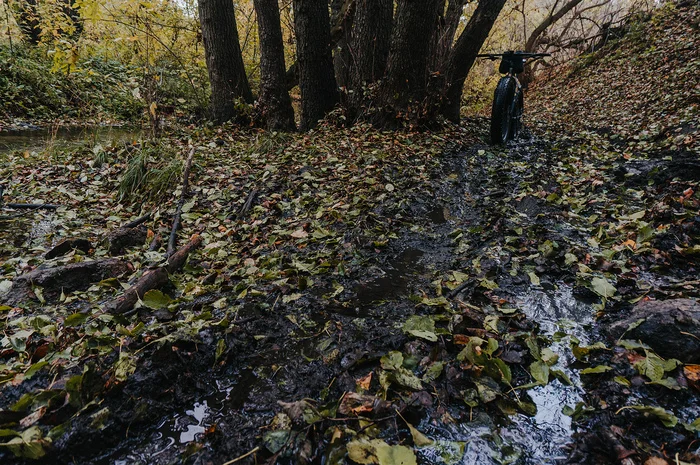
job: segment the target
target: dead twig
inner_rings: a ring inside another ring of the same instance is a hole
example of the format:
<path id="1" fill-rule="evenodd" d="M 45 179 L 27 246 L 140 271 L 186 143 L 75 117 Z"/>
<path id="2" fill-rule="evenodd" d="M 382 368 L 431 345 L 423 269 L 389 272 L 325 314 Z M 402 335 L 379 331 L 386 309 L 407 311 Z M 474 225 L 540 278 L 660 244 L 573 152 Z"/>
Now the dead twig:
<path id="1" fill-rule="evenodd" d="M 233 214 L 229 216 L 230 219 L 241 220 L 248 212 L 251 208 L 255 199 L 260 191 L 253 189 L 249 194 L 244 204 L 236 215 Z"/>
<path id="2" fill-rule="evenodd" d="M 189 189 L 189 176 L 192 162 L 195 151 L 194 146 L 190 151 L 185 166 L 183 174 L 183 185 L 181 195 L 173 219 L 173 223 L 168 243 L 166 254 L 166 258 L 170 257 L 175 251 L 177 236 L 177 232 L 180 226 L 180 220 L 183 208 Z"/>

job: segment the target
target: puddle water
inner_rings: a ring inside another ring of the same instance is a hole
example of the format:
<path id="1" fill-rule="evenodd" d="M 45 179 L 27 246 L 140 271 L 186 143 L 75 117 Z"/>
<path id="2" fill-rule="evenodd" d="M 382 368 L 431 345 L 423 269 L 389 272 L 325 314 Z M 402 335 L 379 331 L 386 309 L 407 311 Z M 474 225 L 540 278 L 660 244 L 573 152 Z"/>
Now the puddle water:
<path id="1" fill-rule="evenodd" d="M 369 283 L 360 284 L 355 288 L 356 296 L 355 302 L 359 308 L 366 308 L 377 302 L 399 296 L 408 286 L 411 275 L 420 269 L 419 259 L 424 255 L 423 251 L 413 248 L 407 248 L 398 255 L 395 259 L 382 269 L 383 275 L 368 282 Z"/>
<path id="2" fill-rule="evenodd" d="M 498 465 L 502 464 L 537 465 L 562 463 L 566 458 L 564 447 L 571 441 L 572 431 L 571 418 L 562 413 L 562 408 L 566 405 L 573 407 L 582 399 L 581 379 L 577 371 L 568 367 L 576 361 L 570 349 L 571 336 L 578 338 L 583 345 L 589 342 L 589 327 L 593 321 L 594 311 L 590 306 L 575 300 L 570 287 L 561 287 L 553 292 L 533 291 L 520 297 L 516 305 L 530 319 L 540 324 L 540 334 L 553 338 L 553 343 L 548 347 L 559 356 L 558 362 L 551 368 L 561 370 L 571 379 L 572 385 L 568 386 L 555 379 L 545 386 L 539 386 L 528 390 L 528 394 L 537 407 L 537 413 L 533 418 L 518 414 L 510 418 L 510 424 L 501 427 L 489 423 L 487 419 L 478 420 L 468 423 L 437 427 L 424 422 L 419 429 L 436 441 L 436 445 L 421 449 L 421 454 L 426 463 L 441 464 L 445 463 L 469 465 Z"/>
<path id="3" fill-rule="evenodd" d="M 94 143 L 117 143 L 136 140 L 141 136 L 141 130 L 130 127 L 112 127 L 108 126 L 100 127 L 91 126 L 87 127 L 68 127 L 13 131 L 0 131 L 0 153 L 16 150 L 38 150 L 50 145 L 59 146 L 64 146 L 80 142 L 88 141 Z"/>

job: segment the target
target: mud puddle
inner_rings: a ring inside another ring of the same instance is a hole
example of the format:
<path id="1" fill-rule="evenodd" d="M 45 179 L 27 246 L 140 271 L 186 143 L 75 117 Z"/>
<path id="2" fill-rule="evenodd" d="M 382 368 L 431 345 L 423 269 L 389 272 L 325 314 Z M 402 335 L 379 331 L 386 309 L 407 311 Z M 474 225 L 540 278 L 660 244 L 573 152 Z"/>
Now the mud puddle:
<path id="1" fill-rule="evenodd" d="M 537 407 L 537 413 L 532 417 L 521 414 L 501 419 L 490 418 L 485 415 L 475 418 L 473 422 L 448 425 L 437 425 L 424 421 L 419 429 L 435 441 L 434 445 L 420 449 L 421 456 L 426 464 L 463 464 L 498 465 L 502 464 L 537 465 L 561 463 L 567 456 L 565 448 L 572 440 L 573 431 L 571 418 L 563 413 L 563 406 L 575 407 L 577 403 L 582 401 L 583 389 L 578 371 L 571 366 L 576 361 L 569 346 L 573 337 L 583 344 L 588 343 L 594 316 L 592 307 L 576 300 L 570 287 L 562 285 L 552 291 L 532 290 L 518 297 L 516 305 L 529 319 L 539 324 L 540 335 L 551 338 L 552 342 L 549 347 L 558 357 L 558 361 L 550 368 L 564 372 L 572 382 L 570 386 L 556 378 L 544 386 L 538 386 L 527 390 L 527 394 Z"/>
<path id="2" fill-rule="evenodd" d="M 61 148 L 80 143 L 88 142 L 94 144 L 117 144 L 136 140 L 141 137 L 142 131 L 133 127 L 87 126 L 48 128 L 34 129 L 25 129 L 17 131 L 6 131 L 0 132 L 0 154 L 16 150 L 35 151 L 51 147 Z"/>

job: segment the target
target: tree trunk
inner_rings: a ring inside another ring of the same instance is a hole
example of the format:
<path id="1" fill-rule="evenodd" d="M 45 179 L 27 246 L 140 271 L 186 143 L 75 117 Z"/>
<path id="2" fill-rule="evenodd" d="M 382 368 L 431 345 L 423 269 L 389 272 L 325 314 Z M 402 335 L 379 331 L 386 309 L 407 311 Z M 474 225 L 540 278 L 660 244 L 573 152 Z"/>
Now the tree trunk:
<path id="1" fill-rule="evenodd" d="M 238 115 L 236 108 L 236 99 L 242 99 L 247 103 L 253 103 L 253 98 L 245 71 L 238 35 L 234 7 L 232 0 L 199 0 L 199 13 L 206 60 L 211 87 L 211 108 L 213 119 L 219 123 L 229 120 Z"/>
<path id="2" fill-rule="evenodd" d="M 558 21 L 570 11 L 584 0 L 570 0 L 559 9 L 556 13 L 552 12 L 534 29 L 526 41 L 525 50 L 527 52 L 534 52 L 538 44 L 538 40 L 545 30 L 553 24 Z"/>
<path id="3" fill-rule="evenodd" d="M 281 28 L 278 0 L 254 0 L 254 6 L 256 11 L 261 51 L 260 66 L 261 79 L 258 106 L 266 125 L 269 130 L 291 131 L 295 129 L 294 113 L 289 95 L 286 88 L 286 72 L 283 40 Z"/>
<path id="4" fill-rule="evenodd" d="M 447 86 L 443 102 L 442 112 L 445 117 L 454 122 L 459 122 L 461 98 L 465 80 L 475 60 L 477 55 L 504 5 L 507 0 L 481 0 L 464 30 L 458 39 L 451 53 L 447 73 Z"/>
<path id="5" fill-rule="evenodd" d="M 301 130 L 307 130 L 313 128 L 338 101 L 338 96 L 336 80 L 334 74 L 331 46 L 330 23 L 327 0 L 293 0 L 294 17 L 297 45 L 297 57 L 299 73 L 299 84 L 301 92 Z"/>
<path id="6" fill-rule="evenodd" d="M 352 87 L 355 92 L 361 91 L 362 84 L 375 82 L 383 77 L 386 69 L 390 46 L 393 14 L 393 0 L 356 0 L 356 9 L 350 49 L 352 57 L 351 75 L 353 83 Z"/>
<path id="7" fill-rule="evenodd" d="M 429 68 L 430 54 L 434 47 L 440 9 L 444 4 L 444 0 L 398 0 L 391 45 L 386 74 L 380 93 L 380 101 L 384 108 L 384 114 L 380 123 L 385 124 L 396 118 L 410 119 L 415 124 L 432 118 L 432 109 L 428 107 L 428 89 L 431 72 Z"/>
<path id="8" fill-rule="evenodd" d="M 351 33 L 353 26 L 355 7 L 355 0 L 331 0 L 331 23 L 333 26 L 331 30 L 331 41 L 333 56 L 334 70 L 337 84 L 339 88 L 345 88 L 349 86 L 350 80 L 349 76 L 351 60 L 350 49 L 349 50 Z"/>
<path id="9" fill-rule="evenodd" d="M 584 0 L 568 0 L 558 11 L 554 12 L 554 6 L 550 13 L 532 32 L 527 39 L 525 47 L 525 51 L 534 53 L 539 45 L 545 31 L 553 24 L 558 21 L 582 2 Z M 533 79 L 533 71 L 531 66 L 528 62 L 525 67 L 525 69 L 521 76 L 521 83 L 526 85 Z"/>

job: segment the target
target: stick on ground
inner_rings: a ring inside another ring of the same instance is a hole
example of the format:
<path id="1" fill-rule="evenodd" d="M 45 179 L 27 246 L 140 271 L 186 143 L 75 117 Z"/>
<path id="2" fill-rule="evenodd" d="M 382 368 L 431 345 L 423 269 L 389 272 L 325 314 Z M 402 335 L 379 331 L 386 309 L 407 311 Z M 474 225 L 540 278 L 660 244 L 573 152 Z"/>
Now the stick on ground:
<path id="1" fill-rule="evenodd" d="M 186 244 L 169 257 L 168 261 L 165 265 L 152 269 L 148 270 L 128 289 L 119 297 L 107 303 L 104 308 L 109 313 L 121 314 L 131 309 L 136 303 L 141 298 L 149 291 L 163 286 L 168 282 L 169 274 L 173 273 L 180 269 L 184 264 L 189 253 L 200 245 L 202 241 L 201 235 L 195 234 Z"/>
<path id="2" fill-rule="evenodd" d="M 170 257 L 175 251 L 177 236 L 177 232 L 180 226 L 180 218 L 189 188 L 189 175 L 193 158 L 195 151 L 193 147 L 188 155 L 183 174 L 183 185 L 181 194 L 173 220 L 173 224 L 168 243 L 166 254 L 166 258 Z"/>

